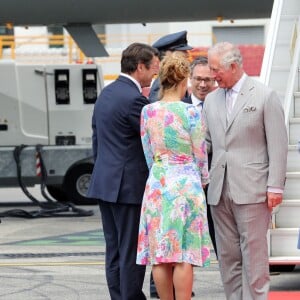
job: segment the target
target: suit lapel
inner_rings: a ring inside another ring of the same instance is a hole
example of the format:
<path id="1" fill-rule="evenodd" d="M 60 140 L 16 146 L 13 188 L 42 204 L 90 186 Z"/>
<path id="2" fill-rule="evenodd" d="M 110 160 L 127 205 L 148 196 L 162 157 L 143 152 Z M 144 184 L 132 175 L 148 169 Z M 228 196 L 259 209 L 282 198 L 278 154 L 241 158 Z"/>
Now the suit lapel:
<path id="1" fill-rule="evenodd" d="M 219 95 L 216 96 L 217 100 L 217 108 L 220 120 L 223 127 L 224 131 L 226 130 L 226 98 L 225 89 L 220 88 L 219 91 Z"/>
<path id="2" fill-rule="evenodd" d="M 228 130 L 237 116 L 241 111 L 249 99 L 251 98 L 252 92 L 254 90 L 254 86 L 249 78 L 247 78 L 244 83 L 237 97 L 236 102 L 233 108 L 232 112 L 228 121 L 227 128 L 226 130 Z"/>

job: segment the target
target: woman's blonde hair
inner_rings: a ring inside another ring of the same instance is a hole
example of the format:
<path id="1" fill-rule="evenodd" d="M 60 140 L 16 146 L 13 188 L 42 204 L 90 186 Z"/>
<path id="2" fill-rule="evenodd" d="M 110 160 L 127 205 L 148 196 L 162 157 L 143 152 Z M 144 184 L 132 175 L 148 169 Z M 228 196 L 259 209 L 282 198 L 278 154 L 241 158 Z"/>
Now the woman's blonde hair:
<path id="1" fill-rule="evenodd" d="M 163 97 L 166 90 L 172 89 L 177 87 L 180 82 L 185 79 L 189 77 L 189 68 L 190 64 L 184 53 L 179 52 L 177 51 L 165 56 L 160 65 L 160 69 L 159 74 L 160 83 L 159 100 Z"/>

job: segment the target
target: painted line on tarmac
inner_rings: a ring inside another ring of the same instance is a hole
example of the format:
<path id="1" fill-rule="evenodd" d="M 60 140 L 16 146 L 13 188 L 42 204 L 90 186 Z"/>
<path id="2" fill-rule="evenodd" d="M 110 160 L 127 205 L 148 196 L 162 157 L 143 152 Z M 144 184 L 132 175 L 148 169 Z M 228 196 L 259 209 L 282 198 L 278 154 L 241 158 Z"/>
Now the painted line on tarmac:
<path id="1" fill-rule="evenodd" d="M 68 266 L 93 265 L 105 265 L 105 263 L 104 261 L 100 261 L 98 262 L 37 262 L 21 263 L 23 262 L 17 263 L 0 263 L 0 267 L 18 266 L 22 267 L 23 266 Z"/>
<path id="2" fill-rule="evenodd" d="M 0 267 L 11 267 L 20 266 L 18 267 L 27 266 L 71 266 L 98 265 L 105 265 L 105 262 L 103 261 L 97 261 L 93 262 L 41 262 L 17 263 L 0 263 Z M 219 263 L 215 260 L 211 261 L 211 265 Z"/>
<path id="3" fill-rule="evenodd" d="M 12 245 L 33 246 L 62 245 L 66 245 L 71 246 L 69 245 L 80 246 L 100 246 L 105 244 L 103 230 L 92 230 L 81 232 L 76 232 L 74 233 L 55 236 L 46 236 L 39 238 L 28 240 L 23 240 L 11 242 L 2 245 Z"/>

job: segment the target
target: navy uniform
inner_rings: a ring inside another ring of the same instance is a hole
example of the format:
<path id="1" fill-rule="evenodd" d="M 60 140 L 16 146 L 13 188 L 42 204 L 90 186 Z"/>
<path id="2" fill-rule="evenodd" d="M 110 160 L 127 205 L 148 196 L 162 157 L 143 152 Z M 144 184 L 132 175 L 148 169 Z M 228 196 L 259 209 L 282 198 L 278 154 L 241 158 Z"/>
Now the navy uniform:
<path id="1" fill-rule="evenodd" d="M 152 45 L 153 47 L 158 49 L 160 53 L 161 59 L 162 57 L 166 51 L 185 51 L 193 49 L 193 47 L 189 46 L 187 42 L 187 31 L 181 31 L 175 33 L 169 34 L 160 38 Z M 158 94 L 160 86 L 160 82 L 158 78 L 156 78 L 153 83 L 150 90 L 149 99 L 150 102 L 154 102 L 158 100 Z"/>

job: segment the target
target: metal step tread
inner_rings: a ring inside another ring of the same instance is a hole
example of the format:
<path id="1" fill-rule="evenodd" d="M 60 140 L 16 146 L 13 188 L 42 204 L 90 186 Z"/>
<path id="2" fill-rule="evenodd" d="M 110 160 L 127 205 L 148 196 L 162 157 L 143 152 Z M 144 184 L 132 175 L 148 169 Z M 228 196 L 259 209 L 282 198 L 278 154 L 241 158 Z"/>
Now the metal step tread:
<path id="1" fill-rule="evenodd" d="M 285 13 L 282 12 L 281 16 L 280 14 L 280 20 L 283 21 L 289 21 L 293 23 L 295 22 L 295 17 L 297 17 L 297 14 L 289 13 L 288 15 L 285 11 Z"/>
<path id="2" fill-rule="evenodd" d="M 272 65 L 271 69 L 273 73 L 274 71 L 277 72 L 275 71 L 283 72 L 281 71 L 285 72 L 289 72 L 290 70 L 290 66 L 288 65 L 289 66 L 283 65 Z"/>
<path id="3" fill-rule="evenodd" d="M 289 119 L 289 123 L 291 124 L 298 123 L 300 122 L 300 117 L 293 117 Z"/>
<path id="4" fill-rule="evenodd" d="M 296 144 L 289 144 L 288 146 L 288 150 L 298 150 L 298 145 Z M 299 154 L 300 156 L 300 153 Z"/>
<path id="5" fill-rule="evenodd" d="M 296 178 L 300 177 L 300 171 L 296 171 L 292 172 L 288 171 L 290 172 L 286 172 L 286 177 L 292 178 Z"/>
<path id="6" fill-rule="evenodd" d="M 272 236 L 277 235 L 296 235 L 294 234 L 298 235 L 299 233 L 299 228 L 273 228 L 275 229 L 270 229 L 270 233 Z M 300 254 L 300 249 L 299 251 L 299 256 Z"/>
<path id="7" fill-rule="evenodd" d="M 277 265 L 299 265 L 300 263 L 300 255 L 298 256 L 270 256 L 269 259 L 269 264 L 272 265 L 272 264 Z"/>
<path id="8" fill-rule="evenodd" d="M 281 202 L 280 207 L 285 206 L 285 207 L 290 206 L 300 206 L 300 199 L 283 199 L 282 204 Z"/>
<path id="9" fill-rule="evenodd" d="M 279 39 L 278 41 L 277 39 L 276 46 L 276 47 L 281 46 L 286 46 L 288 49 L 290 46 L 290 41 L 285 39 L 283 40 L 284 39 Z"/>

